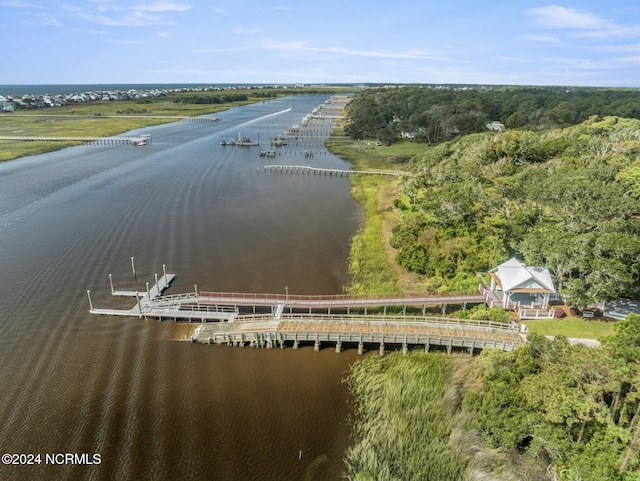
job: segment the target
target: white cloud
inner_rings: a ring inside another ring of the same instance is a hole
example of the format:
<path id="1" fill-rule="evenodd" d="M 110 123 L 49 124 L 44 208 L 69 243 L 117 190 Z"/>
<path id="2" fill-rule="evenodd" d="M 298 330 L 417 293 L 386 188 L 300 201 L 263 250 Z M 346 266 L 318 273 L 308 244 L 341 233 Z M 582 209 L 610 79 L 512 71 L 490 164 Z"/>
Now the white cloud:
<path id="1" fill-rule="evenodd" d="M 139 11 L 162 12 L 180 12 L 188 10 L 192 7 L 188 5 L 170 2 L 157 2 L 153 4 L 142 5 L 131 7 L 135 10 Z"/>
<path id="2" fill-rule="evenodd" d="M 118 26 L 141 27 L 152 25 L 159 25 L 172 23 L 161 14 L 169 12 L 183 12 L 191 8 L 189 5 L 164 1 L 160 1 L 154 3 L 134 5 L 129 5 L 125 7 L 113 6 L 107 3 L 99 2 L 93 3 L 101 3 L 92 11 L 87 11 L 78 6 L 67 6 L 66 8 L 69 13 L 78 18 L 90 22 L 108 26 Z"/>
<path id="3" fill-rule="evenodd" d="M 258 33 L 258 30 L 254 29 L 249 29 L 242 26 L 238 26 L 233 29 L 233 33 L 238 34 L 246 35 L 247 34 L 253 34 Z"/>
<path id="4" fill-rule="evenodd" d="M 533 35 L 528 35 L 524 36 L 524 39 L 527 40 L 535 42 L 545 43 L 552 44 L 559 44 L 562 42 L 561 41 L 558 37 L 546 35 L 539 35 L 531 34 Z"/>
<path id="5" fill-rule="evenodd" d="M 422 59 L 442 61 L 449 61 L 448 58 L 427 51 L 415 49 L 397 51 L 367 50 L 353 49 L 342 47 L 312 47 L 301 41 L 289 41 L 285 42 L 281 41 L 264 40 L 260 43 L 260 47 L 272 50 L 288 52 L 310 52 L 365 57 L 395 59 Z"/>
<path id="6" fill-rule="evenodd" d="M 450 62 L 448 58 L 426 51 L 414 49 L 399 51 L 363 50 L 340 47 L 313 47 L 302 41 L 280 41 L 265 39 L 253 45 L 250 45 L 220 48 L 216 47 L 198 50 L 194 52 L 201 54 L 245 51 L 268 50 L 293 54 L 300 53 L 315 53 L 328 56 L 327 58 L 337 55 L 386 59 L 414 59 L 431 60 L 443 62 Z M 242 33 L 247 32 L 242 28 L 238 33 Z"/>
<path id="7" fill-rule="evenodd" d="M 627 57 L 619 59 L 620 62 L 627 63 L 636 63 L 640 64 L 640 56 L 634 56 L 630 57 Z"/>
<path id="8" fill-rule="evenodd" d="M 608 22 L 595 15 L 570 8 L 554 5 L 530 9 L 526 13 L 533 16 L 537 19 L 538 23 L 547 28 L 576 29 L 598 29 L 607 26 Z"/>
<path id="9" fill-rule="evenodd" d="M 41 5 L 28 2 L 26 2 L 15 0 L 17 1 L 4 1 L 0 2 L 0 6 L 4 7 L 17 8 L 29 8 L 43 9 L 47 8 Z"/>
<path id="10" fill-rule="evenodd" d="M 567 30 L 574 31 L 569 35 L 573 37 L 588 38 L 629 37 L 640 36 L 640 25 L 631 24 L 629 25 L 622 25 L 588 12 L 572 8 L 568 8 L 556 5 L 549 5 L 549 6 L 534 8 L 524 12 L 533 17 L 538 25 L 544 28 L 552 29 Z"/>
<path id="11" fill-rule="evenodd" d="M 498 56 L 497 55 L 496 59 L 503 62 L 514 63 L 518 63 L 525 64 L 532 63 L 533 61 L 529 59 L 520 57 Z"/>
<path id="12" fill-rule="evenodd" d="M 640 52 L 640 44 L 621 44 L 619 45 L 603 45 L 595 48 L 595 50 L 603 52 Z"/>

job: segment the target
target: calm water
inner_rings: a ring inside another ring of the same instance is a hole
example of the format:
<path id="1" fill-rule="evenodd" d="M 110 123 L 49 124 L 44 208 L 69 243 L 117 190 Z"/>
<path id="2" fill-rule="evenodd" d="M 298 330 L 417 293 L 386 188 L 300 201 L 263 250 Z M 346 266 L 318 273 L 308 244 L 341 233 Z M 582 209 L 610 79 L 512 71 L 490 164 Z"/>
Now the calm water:
<path id="1" fill-rule="evenodd" d="M 342 178 L 262 173 L 259 148 L 221 147 L 218 141 L 241 134 L 267 141 L 298 122 L 327 96 L 302 96 L 261 103 L 223 112 L 219 123 L 177 123 L 142 130 L 153 135 L 153 143 L 146 147 L 80 147 L 0 164 L 0 452 L 41 454 L 41 465 L 0 467 L 0 480 L 64 479 L 121 480 L 178 479 L 237 480 L 340 479 L 343 454 L 349 443 L 348 392 L 341 379 L 357 356 L 353 350 L 337 354 L 331 349 L 269 350 L 199 345 L 184 342 L 194 325 L 88 315 L 87 289 L 91 290 L 94 307 L 129 306 L 132 300 L 112 298 L 107 275 L 111 272 L 117 289 L 142 289 L 164 265 L 178 276 L 168 294 L 200 289 L 302 293 L 337 293 L 346 281 L 347 246 L 359 223 L 359 208 L 350 198 L 348 180 Z M 312 165 L 345 168 L 346 164 L 313 143 L 290 145 L 277 163 L 301 163 L 304 149 L 315 150 Z M 100 454 L 100 465 L 45 464 L 47 453 Z M 138 278 L 132 278 L 130 259 L 134 255 Z"/>

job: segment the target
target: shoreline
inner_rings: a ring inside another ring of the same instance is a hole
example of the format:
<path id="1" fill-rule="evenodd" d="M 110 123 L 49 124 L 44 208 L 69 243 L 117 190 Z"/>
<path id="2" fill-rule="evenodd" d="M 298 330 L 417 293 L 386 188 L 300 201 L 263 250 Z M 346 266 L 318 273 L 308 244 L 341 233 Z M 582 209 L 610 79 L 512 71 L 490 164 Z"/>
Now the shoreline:
<path id="1" fill-rule="evenodd" d="M 112 137 L 134 130 L 179 121 L 185 118 L 217 113 L 239 105 L 245 105 L 263 100 L 257 98 L 250 102 L 239 102 L 221 105 L 211 105 L 206 108 L 182 108 L 171 115 L 149 112 L 149 116 L 138 113 L 130 115 L 111 113 L 102 114 L 100 110 L 112 110 L 116 107 L 125 110 L 135 107 L 139 109 L 152 108 L 154 104 L 139 104 L 129 101 L 113 102 L 109 105 L 99 101 L 88 105 L 75 106 L 74 108 L 64 107 L 50 109 L 55 111 L 37 114 L 9 113 L 0 114 L 0 134 L 39 137 L 47 136 L 74 137 Z M 52 152 L 73 146 L 82 145 L 84 142 L 70 141 L 49 142 L 43 141 L 3 141 L 0 161 L 7 161 L 29 156 Z"/>
<path id="2" fill-rule="evenodd" d="M 291 95 L 318 94 L 338 94 L 346 92 L 340 89 L 303 89 L 297 91 L 273 88 L 241 91 L 247 95 L 247 99 L 220 103 L 184 103 L 180 100 L 188 97 L 193 93 L 175 94 L 151 99 L 106 101 L 100 100 L 34 110 L 18 110 L 14 112 L 0 113 L 0 136 L 63 137 L 111 137 L 134 130 L 179 121 L 183 118 L 214 114 L 239 106 L 248 105 Z M 0 162 L 56 151 L 71 146 L 82 145 L 84 142 L 63 141 L 54 143 L 38 141 L 30 142 L 1 140 Z M 219 92 L 197 92 L 205 96 L 215 97 Z"/>
<path id="3" fill-rule="evenodd" d="M 358 231 L 352 238 L 348 259 L 350 282 L 344 289 L 348 294 L 379 294 L 399 292 L 415 292 L 423 290 L 424 278 L 418 274 L 407 271 L 395 261 L 397 252 L 389 243 L 393 228 L 400 220 L 401 213 L 394 205 L 394 201 L 398 196 L 398 185 L 399 179 L 382 176 L 369 176 L 355 175 L 350 177 L 352 197 L 364 207 L 364 219 Z M 342 126 L 337 126 L 326 144 L 327 149 L 332 153 L 349 162 L 358 170 L 382 169 L 393 170 L 395 166 L 374 153 L 369 152 L 368 148 L 342 134 Z"/>

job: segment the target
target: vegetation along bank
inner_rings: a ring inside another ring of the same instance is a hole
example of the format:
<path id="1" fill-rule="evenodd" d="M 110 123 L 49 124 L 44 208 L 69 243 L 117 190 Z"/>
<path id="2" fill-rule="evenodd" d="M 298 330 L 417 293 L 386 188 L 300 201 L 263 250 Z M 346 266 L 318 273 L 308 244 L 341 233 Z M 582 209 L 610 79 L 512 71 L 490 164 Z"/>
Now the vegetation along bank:
<path id="1" fill-rule="evenodd" d="M 476 272 L 485 272 L 514 255 L 530 265 L 549 266 L 562 296 L 578 308 L 623 296 L 637 297 L 640 272 L 640 181 L 640 122 L 637 118 L 640 93 L 633 91 L 515 89 L 434 93 L 432 89 L 408 87 L 365 91 L 349 103 L 344 137 L 338 133 L 328 147 L 359 167 L 396 168 L 413 171 L 414 177 L 402 179 L 354 179 L 353 193 L 366 204 L 366 224 L 353 242 L 349 267 L 354 281 L 346 290 L 359 293 L 417 289 L 457 290 L 477 286 Z M 627 320 L 588 332 L 609 334 L 598 349 L 570 345 L 562 336 L 552 341 L 531 333 L 528 344 L 512 354 L 487 350 L 471 360 L 416 352 L 408 356 L 368 357 L 354 367 L 348 381 L 355 398 L 354 445 L 346 458 L 348 479 L 438 479 L 625 480 L 640 479 L 637 450 L 640 436 L 640 404 L 636 382 L 640 345 L 640 316 L 631 315 Z M 463 315 L 496 319 L 506 315 L 493 309 L 477 308 Z M 582 327 L 571 320 L 572 334 L 581 334 Z"/>

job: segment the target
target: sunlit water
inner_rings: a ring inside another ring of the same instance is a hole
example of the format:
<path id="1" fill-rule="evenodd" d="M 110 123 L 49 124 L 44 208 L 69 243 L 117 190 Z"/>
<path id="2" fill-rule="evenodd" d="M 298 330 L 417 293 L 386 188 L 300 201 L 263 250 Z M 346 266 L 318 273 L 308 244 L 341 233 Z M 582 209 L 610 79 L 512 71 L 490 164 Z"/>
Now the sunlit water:
<path id="1" fill-rule="evenodd" d="M 116 288 L 143 290 L 164 265 L 178 276 L 168 293 L 203 290 L 336 294 L 347 281 L 346 262 L 350 237 L 358 229 L 359 209 L 350 197 L 347 178 L 263 173 L 264 163 L 310 163 L 315 166 L 345 168 L 346 164 L 313 142 L 290 145 L 276 160 L 260 158 L 260 147 L 222 147 L 219 140 L 243 134 L 267 143 L 325 100 L 327 96 L 298 96 L 241 107 L 219 114 L 221 122 L 177 123 L 141 130 L 152 135 L 153 143 L 145 147 L 110 147 L 84 146 L 0 164 L 0 452 L 41 454 L 40 464 L 24 466 L 0 465 L 0 480 L 65 479 L 127 480 L 202 479 L 240 480 L 339 479 L 345 450 L 349 444 L 349 394 L 341 379 L 357 356 L 354 351 L 260 349 L 199 345 L 184 342 L 194 325 L 89 315 L 86 291 L 90 289 L 94 307 L 129 307 L 133 300 L 111 297 L 108 276 L 111 272 Z M 99 454 L 100 464 L 46 464 L 46 453 Z M 313 160 L 301 158 L 307 149 L 315 150 Z M 132 273 L 130 258 L 135 257 L 136 279 Z"/>

